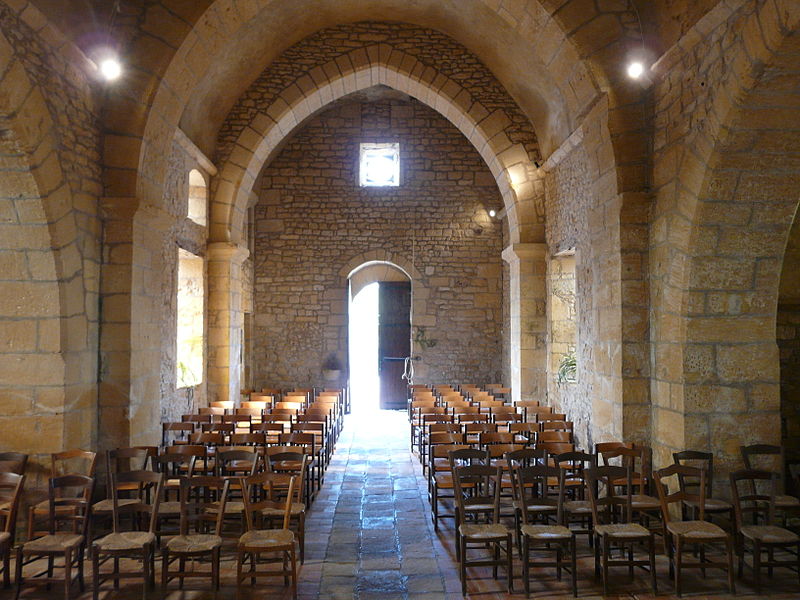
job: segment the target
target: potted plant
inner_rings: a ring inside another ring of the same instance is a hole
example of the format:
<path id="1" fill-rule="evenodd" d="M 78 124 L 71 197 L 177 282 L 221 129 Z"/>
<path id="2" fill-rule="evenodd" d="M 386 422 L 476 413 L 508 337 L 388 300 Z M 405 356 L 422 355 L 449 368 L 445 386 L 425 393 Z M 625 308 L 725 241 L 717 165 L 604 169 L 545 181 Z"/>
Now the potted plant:
<path id="1" fill-rule="evenodd" d="M 337 356 L 333 352 L 327 356 L 322 365 L 322 373 L 324 381 L 338 381 L 340 378 L 342 366 Z"/>

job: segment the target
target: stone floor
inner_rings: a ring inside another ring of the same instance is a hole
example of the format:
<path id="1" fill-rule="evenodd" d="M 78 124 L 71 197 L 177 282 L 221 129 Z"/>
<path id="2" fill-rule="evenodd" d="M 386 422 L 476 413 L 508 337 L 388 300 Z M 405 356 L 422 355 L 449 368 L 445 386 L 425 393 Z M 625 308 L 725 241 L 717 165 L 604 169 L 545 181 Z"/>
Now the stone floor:
<path id="1" fill-rule="evenodd" d="M 307 523 L 306 560 L 300 571 L 299 600 L 323 599 L 394 600 L 453 600 L 462 598 L 454 554 L 454 534 L 452 522 L 446 522 L 436 535 L 431 524 L 426 485 L 418 460 L 408 449 L 408 426 L 404 413 L 386 411 L 348 418 L 323 487 L 312 507 Z M 765 579 L 765 591 L 757 596 L 749 585 L 749 574 L 737 582 L 739 598 L 800 598 L 800 585 L 796 574 L 783 569 L 771 580 Z M 489 568 L 476 568 L 469 573 L 468 596 L 487 600 L 508 597 L 503 571 L 495 582 Z M 694 573 L 685 578 L 684 598 L 727 598 L 724 573 L 709 571 L 708 579 Z M 601 589 L 593 576 L 593 560 L 584 535 L 579 538 L 578 590 L 580 598 L 601 598 Z M 553 569 L 534 570 L 531 596 L 537 598 L 570 598 L 567 580 L 557 582 Z M 647 574 L 641 570 L 631 582 L 623 569 L 613 579 L 614 598 L 651 598 Z M 206 580 L 188 583 L 183 591 L 174 589 L 164 596 L 170 600 L 198 600 L 213 597 Z M 243 598 L 291 598 L 278 580 L 264 582 L 242 594 Z M 229 550 L 223 558 L 223 583 L 219 598 L 235 598 L 233 553 Z M 672 587 L 668 578 L 666 560 L 662 555 L 658 560 L 660 597 L 669 598 Z M 118 593 L 102 593 L 100 597 L 141 597 L 141 585 L 131 583 Z M 515 594 L 509 596 L 524 598 L 520 567 L 516 562 Z M 53 595 L 31 589 L 23 591 L 23 598 L 42 598 Z M 12 597 L 8 592 L 0 592 L 1 598 Z M 88 591 L 80 599 L 86 600 L 92 596 Z M 152 592 L 150 597 L 160 597 L 160 593 Z"/>

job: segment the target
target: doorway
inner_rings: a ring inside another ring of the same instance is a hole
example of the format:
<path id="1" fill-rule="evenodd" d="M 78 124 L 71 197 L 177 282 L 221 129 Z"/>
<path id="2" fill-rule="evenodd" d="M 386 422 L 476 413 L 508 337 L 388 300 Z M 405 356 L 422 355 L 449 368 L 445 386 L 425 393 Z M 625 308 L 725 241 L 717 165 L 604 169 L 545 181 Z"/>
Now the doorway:
<path id="1" fill-rule="evenodd" d="M 410 355 L 411 281 L 405 272 L 391 263 L 375 262 L 363 265 L 351 273 L 349 278 L 350 294 L 348 328 L 351 402 L 354 412 L 373 411 L 379 409 L 402 409 L 406 408 L 407 382 L 403 377 L 406 358 Z"/>

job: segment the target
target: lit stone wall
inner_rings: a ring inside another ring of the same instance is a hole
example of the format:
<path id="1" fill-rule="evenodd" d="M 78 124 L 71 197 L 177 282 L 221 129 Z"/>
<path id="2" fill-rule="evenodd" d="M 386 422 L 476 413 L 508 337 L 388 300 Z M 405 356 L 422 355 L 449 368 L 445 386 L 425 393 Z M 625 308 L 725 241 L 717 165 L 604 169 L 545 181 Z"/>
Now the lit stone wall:
<path id="1" fill-rule="evenodd" d="M 416 368 L 416 382 L 484 382 L 502 379 L 502 227 L 487 216 L 486 208 L 499 205 L 499 196 L 494 180 L 476 151 L 448 121 L 418 101 L 399 98 L 375 102 L 344 102 L 318 115 L 297 133 L 264 172 L 255 213 L 255 381 L 257 385 L 320 384 L 321 362 L 330 351 L 346 356 L 346 274 L 341 272 L 356 256 L 379 252 L 420 273 L 414 283 L 414 326 L 425 328 L 426 337 L 437 345 L 426 349 L 415 343 L 413 353 L 423 358 Z M 358 144 L 362 141 L 399 141 L 401 150 L 401 186 L 397 188 L 358 188 L 357 179 Z"/>
<path id="2" fill-rule="evenodd" d="M 38 11 L 21 3 L 0 4 L 0 183 L 0 429 L 0 450 L 15 450 L 30 454 L 26 494 L 31 501 L 41 499 L 49 467 L 49 454 L 71 447 L 94 448 L 97 436 L 97 372 L 100 229 L 97 205 L 102 194 L 97 101 L 85 71 L 74 55 L 59 48 L 65 42 L 58 32 L 45 25 Z"/>

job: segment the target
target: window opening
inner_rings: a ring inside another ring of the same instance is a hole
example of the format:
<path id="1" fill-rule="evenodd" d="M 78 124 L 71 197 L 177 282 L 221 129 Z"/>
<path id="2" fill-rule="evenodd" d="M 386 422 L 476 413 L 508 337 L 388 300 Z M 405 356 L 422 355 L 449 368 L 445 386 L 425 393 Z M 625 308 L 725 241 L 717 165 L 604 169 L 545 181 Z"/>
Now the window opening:
<path id="1" fill-rule="evenodd" d="M 178 253 L 177 327 L 177 388 L 196 386 L 203 381 L 204 350 L 204 262 L 203 258 L 179 248 Z"/>
<path id="2" fill-rule="evenodd" d="M 202 174 L 197 169 L 192 169 L 189 174 L 188 218 L 200 225 L 207 226 L 207 187 L 206 182 Z"/>
<path id="3" fill-rule="evenodd" d="M 390 187 L 399 186 L 399 178 L 400 164 L 398 143 L 361 143 L 360 148 L 360 169 L 359 184 L 363 187 Z"/>

